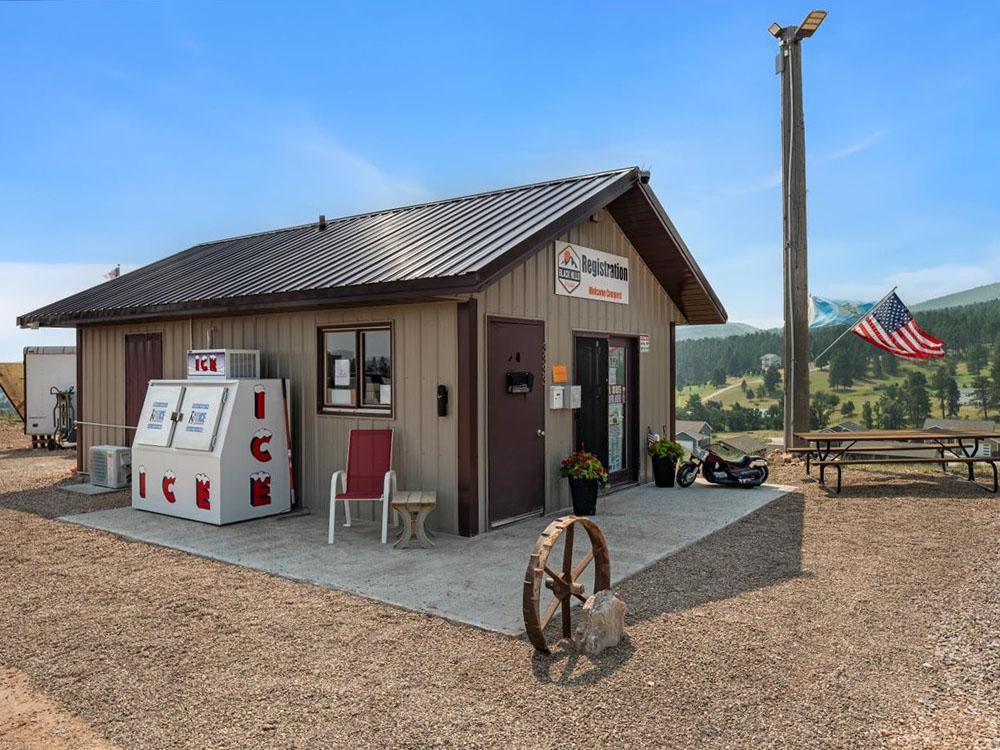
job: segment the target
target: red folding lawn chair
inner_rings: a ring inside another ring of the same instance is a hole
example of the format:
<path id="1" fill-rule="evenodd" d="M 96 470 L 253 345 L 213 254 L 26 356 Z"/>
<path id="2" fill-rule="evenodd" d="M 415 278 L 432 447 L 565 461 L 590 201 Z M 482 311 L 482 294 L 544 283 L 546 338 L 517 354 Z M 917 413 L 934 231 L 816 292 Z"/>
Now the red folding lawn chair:
<path id="1" fill-rule="evenodd" d="M 391 497 L 395 489 L 396 477 L 392 468 L 393 429 L 352 429 L 350 433 L 346 471 L 336 471 L 331 478 L 328 543 L 334 544 L 336 507 L 338 500 L 344 503 L 346 520 L 344 526 L 351 527 L 350 502 L 382 502 L 382 514 L 381 543 L 387 543 L 388 523 Z M 343 491 L 337 492 L 341 486 Z"/>

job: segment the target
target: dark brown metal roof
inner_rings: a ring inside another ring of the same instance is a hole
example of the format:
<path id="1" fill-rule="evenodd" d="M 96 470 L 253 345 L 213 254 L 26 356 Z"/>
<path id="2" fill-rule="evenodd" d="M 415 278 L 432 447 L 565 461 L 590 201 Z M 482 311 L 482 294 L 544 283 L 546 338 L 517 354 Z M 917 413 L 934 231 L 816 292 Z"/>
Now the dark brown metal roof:
<path id="1" fill-rule="evenodd" d="M 19 317 L 18 325 L 65 326 L 115 320 L 165 317 L 419 298 L 479 291 L 527 255 L 606 205 L 629 237 L 636 231 L 641 241 L 633 243 L 691 323 L 723 322 L 726 314 L 656 200 L 637 168 L 626 168 L 326 221 L 325 229 L 314 223 L 201 244 Z"/>

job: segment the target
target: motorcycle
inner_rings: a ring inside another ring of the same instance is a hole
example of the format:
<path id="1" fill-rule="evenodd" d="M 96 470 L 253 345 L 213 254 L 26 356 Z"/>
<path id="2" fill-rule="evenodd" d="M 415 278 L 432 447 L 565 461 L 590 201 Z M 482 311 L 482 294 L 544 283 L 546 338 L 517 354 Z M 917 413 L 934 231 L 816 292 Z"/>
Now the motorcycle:
<path id="1" fill-rule="evenodd" d="M 706 480 L 717 485 L 750 488 L 759 486 L 765 482 L 768 476 L 768 462 L 764 457 L 745 455 L 736 460 L 726 460 L 710 447 L 706 449 L 694 446 L 689 460 L 682 464 L 677 472 L 677 483 L 682 487 L 689 487 L 695 480 L 700 470 Z"/>

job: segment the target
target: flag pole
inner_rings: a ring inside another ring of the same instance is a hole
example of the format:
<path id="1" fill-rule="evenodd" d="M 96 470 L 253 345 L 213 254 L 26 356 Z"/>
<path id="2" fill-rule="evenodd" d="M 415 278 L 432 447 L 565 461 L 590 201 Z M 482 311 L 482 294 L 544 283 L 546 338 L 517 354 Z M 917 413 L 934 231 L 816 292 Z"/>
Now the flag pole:
<path id="1" fill-rule="evenodd" d="M 895 292 L 898 287 L 894 286 L 886 295 L 869 310 L 857 318 L 852 323 L 849 327 L 818 355 L 811 360 L 813 363 L 817 361 L 831 349 L 845 336 L 849 333 L 860 320 L 867 316 L 872 314 Z"/>

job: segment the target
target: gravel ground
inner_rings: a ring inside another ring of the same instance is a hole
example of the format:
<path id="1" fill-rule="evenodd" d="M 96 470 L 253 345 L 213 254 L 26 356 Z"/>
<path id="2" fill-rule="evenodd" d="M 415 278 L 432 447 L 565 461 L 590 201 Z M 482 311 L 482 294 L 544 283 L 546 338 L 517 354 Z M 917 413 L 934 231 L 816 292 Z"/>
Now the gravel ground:
<path id="1" fill-rule="evenodd" d="M 523 642 L 337 592 L 300 584 L 0 507 L 0 631 L 0 664 L 23 673 L 54 702 L 121 748 L 514 747 L 998 747 L 999 500 L 959 481 L 930 474 L 846 473 L 844 495 L 831 499 L 794 466 L 776 466 L 773 480 L 803 488 L 623 583 L 618 593 L 629 605 L 628 642 L 594 660 L 569 654 L 537 655 Z M 0 504 L 59 490 L 16 490 L 17 461 L 0 458 Z M 519 580 L 504 595 L 519 607 Z"/>
<path id="2" fill-rule="evenodd" d="M 130 505 L 130 498 L 127 491 L 118 491 L 99 495 L 87 496 L 53 489 L 53 485 L 77 484 L 80 480 L 75 474 L 76 454 L 69 450 L 50 451 L 46 449 L 30 449 L 30 438 L 25 435 L 20 424 L 0 423 L 0 508 L 27 511 L 48 518 Z"/>

